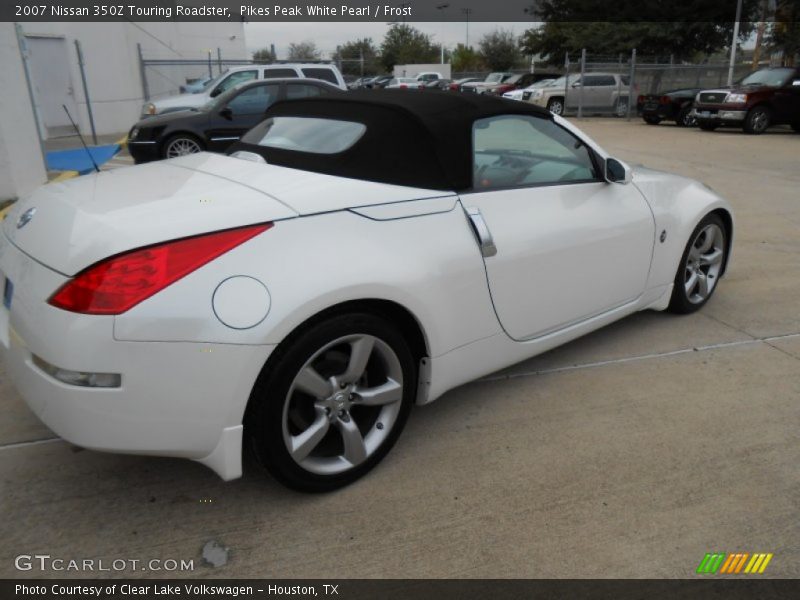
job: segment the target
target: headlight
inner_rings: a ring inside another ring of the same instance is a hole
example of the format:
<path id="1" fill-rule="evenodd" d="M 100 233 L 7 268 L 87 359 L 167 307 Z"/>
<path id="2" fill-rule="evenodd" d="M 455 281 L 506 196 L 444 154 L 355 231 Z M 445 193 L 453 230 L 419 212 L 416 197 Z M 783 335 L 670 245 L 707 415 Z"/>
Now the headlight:
<path id="1" fill-rule="evenodd" d="M 128 137 L 129 140 L 135 140 L 138 136 L 139 132 L 139 128 L 135 127 L 131 129 L 131 130 Z"/>
<path id="2" fill-rule="evenodd" d="M 155 115 L 157 111 L 155 105 L 152 103 L 147 103 L 144 107 L 144 113 L 147 114 L 151 115 Z"/>
<path id="3" fill-rule="evenodd" d="M 542 96 L 543 94 L 544 93 L 540 90 L 537 90 L 533 91 L 532 97 L 538 98 Z"/>
<path id="4" fill-rule="evenodd" d="M 747 99 L 747 94 L 741 94 L 729 93 L 726 97 L 724 101 L 726 103 L 735 103 L 737 104 L 746 103 Z"/>

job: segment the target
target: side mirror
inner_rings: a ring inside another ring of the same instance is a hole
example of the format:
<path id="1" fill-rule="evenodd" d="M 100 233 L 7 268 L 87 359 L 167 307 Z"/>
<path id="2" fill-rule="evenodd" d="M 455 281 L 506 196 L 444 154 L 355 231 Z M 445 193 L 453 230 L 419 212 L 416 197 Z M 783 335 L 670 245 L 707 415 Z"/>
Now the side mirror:
<path id="1" fill-rule="evenodd" d="M 231 108 L 227 107 L 222 108 L 218 114 L 227 120 L 231 120 L 233 116 L 233 112 Z"/>
<path id="2" fill-rule="evenodd" d="M 605 160 L 604 171 L 604 176 L 607 182 L 612 183 L 629 184 L 632 179 L 632 170 L 627 165 L 616 159 L 610 157 Z"/>

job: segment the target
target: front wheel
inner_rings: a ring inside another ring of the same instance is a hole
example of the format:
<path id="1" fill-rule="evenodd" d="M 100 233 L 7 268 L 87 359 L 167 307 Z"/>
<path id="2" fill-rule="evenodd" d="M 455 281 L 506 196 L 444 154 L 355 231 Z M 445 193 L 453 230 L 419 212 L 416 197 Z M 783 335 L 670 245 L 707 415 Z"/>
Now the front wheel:
<path id="1" fill-rule="evenodd" d="M 653 125 L 657 125 L 663 120 L 659 117 L 654 115 L 645 115 L 644 114 L 643 119 L 647 124 Z"/>
<path id="2" fill-rule="evenodd" d="M 696 118 L 692 114 L 692 110 L 693 110 L 691 106 L 688 106 L 681 109 L 676 119 L 677 125 L 681 127 L 694 127 L 697 123 Z"/>
<path id="3" fill-rule="evenodd" d="M 405 339 L 391 323 L 373 314 L 352 313 L 336 316 L 318 323 L 288 341 L 288 347 L 281 348 L 261 373 L 252 392 L 245 425 L 248 444 L 258 460 L 275 479 L 293 489 L 312 492 L 325 492 L 347 485 L 367 473 L 388 453 L 403 429 L 414 400 L 416 372 L 413 356 Z"/>
<path id="4" fill-rule="evenodd" d="M 717 214 L 709 214 L 701 221 L 690 236 L 675 277 L 673 290 L 669 306 L 671 312 L 686 314 L 698 310 L 709 300 L 715 289 L 725 263 L 727 249 L 725 225 Z"/>
<path id="5" fill-rule="evenodd" d="M 547 108 L 551 113 L 558 115 L 563 115 L 564 109 L 564 103 L 563 99 L 559 98 L 552 98 L 548 101 Z"/>
<path id="6" fill-rule="evenodd" d="M 167 159 L 202 152 L 204 148 L 199 139 L 190 134 L 178 134 L 168 139 L 163 148 L 163 157 Z"/>
<path id="7" fill-rule="evenodd" d="M 748 112 L 743 125 L 743 129 L 745 133 L 754 134 L 761 134 L 769 127 L 771 116 L 769 108 L 765 106 L 756 106 Z"/>

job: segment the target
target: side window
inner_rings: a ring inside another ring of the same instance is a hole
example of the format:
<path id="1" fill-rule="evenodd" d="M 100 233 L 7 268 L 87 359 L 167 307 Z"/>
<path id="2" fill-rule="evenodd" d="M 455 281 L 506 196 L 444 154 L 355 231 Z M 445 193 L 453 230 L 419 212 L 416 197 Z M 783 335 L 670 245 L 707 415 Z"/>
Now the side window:
<path id="1" fill-rule="evenodd" d="M 594 76 L 595 82 L 591 85 L 598 86 L 615 86 L 615 78 L 611 75 L 598 75 Z"/>
<path id="2" fill-rule="evenodd" d="M 625 75 L 619 77 L 622 84 L 626 86 L 629 85 L 630 80 L 629 76 L 623 76 Z"/>
<path id="3" fill-rule="evenodd" d="M 297 83 L 299 84 L 288 84 L 286 94 L 287 99 L 292 99 L 314 97 L 322 95 L 322 91 L 320 87 L 312 85 Z"/>
<path id="4" fill-rule="evenodd" d="M 332 69 L 326 68 L 303 68 L 302 71 L 305 77 L 310 78 L 323 80 L 338 85 L 338 81 Z"/>
<path id="5" fill-rule="evenodd" d="M 512 187 L 575 183 L 599 180 L 590 150 L 576 137 L 547 118 L 521 115 L 502 115 L 476 121 L 473 127 L 473 188 L 477 191 Z"/>
<path id="6" fill-rule="evenodd" d="M 218 95 L 232 88 L 241 83 L 252 80 L 257 78 L 257 70 L 248 70 L 246 71 L 238 71 L 233 73 L 217 85 L 212 95 Z"/>
<path id="7" fill-rule="evenodd" d="M 295 70 L 290 68 L 269 68 L 264 70 L 264 79 L 287 78 L 297 78 L 298 76 Z"/>
<path id="8" fill-rule="evenodd" d="M 586 87 L 595 87 L 603 84 L 601 82 L 602 77 L 590 75 L 586 75 L 582 80 L 582 84 Z"/>
<path id="9" fill-rule="evenodd" d="M 277 100 L 278 96 L 279 85 L 275 84 L 269 85 L 257 85 L 241 92 L 226 105 L 231 110 L 234 116 L 261 114 L 265 112 L 269 106 Z"/>

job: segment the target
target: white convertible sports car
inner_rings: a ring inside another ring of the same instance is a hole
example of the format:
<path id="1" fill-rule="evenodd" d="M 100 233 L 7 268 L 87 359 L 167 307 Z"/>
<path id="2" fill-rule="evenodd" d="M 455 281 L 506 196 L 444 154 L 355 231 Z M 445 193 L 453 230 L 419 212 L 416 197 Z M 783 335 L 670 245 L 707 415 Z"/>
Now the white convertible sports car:
<path id="1" fill-rule="evenodd" d="M 0 243 L 0 282 L 4 287 L 0 340 L 10 377 L 33 411 L 61 437 L 83 447 L 106 451 L 186 457 L 204 463 L 225 479 L 239 478 L 245 445 L 277 480 L 297 489 L 322 492 L 351 482 L 376 465 L 398 439 L 413 404 L 427 404 L 454 387 L 547 350 L 641 309 L 693 312 L 708 300 L 725 270 L 734 228 L 730 205 L 704 185 L 685 178 L 622 164 L 564 119 L 529 104 L 473 95 L 372 91 L 276 103 L 226 156 L 202 153 L 47 185 L 17 203 L 4 223 Z"/>

